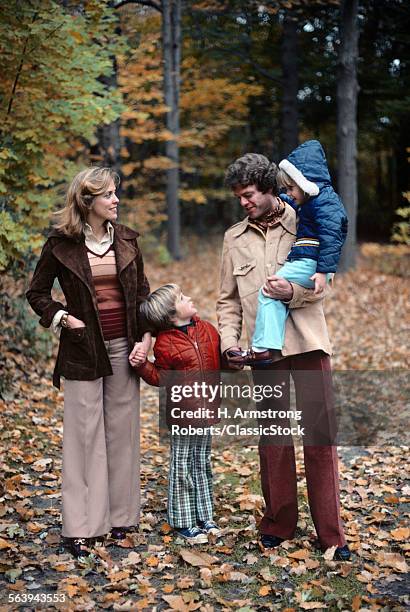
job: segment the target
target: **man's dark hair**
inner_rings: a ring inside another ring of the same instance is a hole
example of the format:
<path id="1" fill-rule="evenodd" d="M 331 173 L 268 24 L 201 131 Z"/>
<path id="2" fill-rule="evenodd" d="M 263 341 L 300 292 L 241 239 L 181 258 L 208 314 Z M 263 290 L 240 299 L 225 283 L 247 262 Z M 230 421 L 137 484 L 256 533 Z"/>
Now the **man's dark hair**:
<path id="1" fill-rule="evenodd" d="M 277 194 L 277 189 L 276 176 L 279 169 L 275 163 L 269 161 L 268 158 L 261 154 L 252 153 L 248 153 L 234 161 L 227 169 L 225 176 L 225 185 L 231 188 L 239 186 L 245 187 L 249 185 L 256 185 L 259 191 L 266 193 L 269 189 L 273 189 L 273 194 Z"/>

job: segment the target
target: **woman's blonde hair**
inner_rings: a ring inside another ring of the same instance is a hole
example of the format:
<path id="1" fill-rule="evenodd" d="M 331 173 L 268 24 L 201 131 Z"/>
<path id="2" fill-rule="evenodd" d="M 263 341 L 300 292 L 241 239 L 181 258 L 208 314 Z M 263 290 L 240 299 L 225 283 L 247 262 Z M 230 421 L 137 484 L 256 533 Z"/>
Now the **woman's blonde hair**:
<path id="1" fill-rule="evenodd" d="M 94 197 L 105 194 L 112 179 L 117 187 L 120 181 L 118 174 L 110 168 L 106 167 L 90 167 L 78 173 L 71 182 L 66 195 L 66 204 L 63 209 L 54 213 L 56 220 L 53 225 L 55 229 L 70 237 L 81 235 L 93 202 Z"/>
<path id="2" fill-rule="evenodd" d="M 151 293 L 145 301 L 140 304 L 140 312 L 145 318 L 147 323 L 152 327 L 154 332 L 166 330 L 172 328 L 174 325 L 173 319 L 176 315 L 176 301 L 181 292 L 180 287 L 176 284 L 166 284 Z"/>

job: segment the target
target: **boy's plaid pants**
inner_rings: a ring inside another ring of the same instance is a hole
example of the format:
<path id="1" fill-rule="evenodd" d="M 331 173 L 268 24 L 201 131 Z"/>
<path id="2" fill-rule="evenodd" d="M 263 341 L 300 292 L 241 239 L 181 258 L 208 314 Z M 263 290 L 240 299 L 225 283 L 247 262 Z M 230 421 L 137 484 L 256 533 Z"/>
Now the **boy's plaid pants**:
<path id="1" fill-rule="evenodd" d="M 171 526 L 177 528 L 187 528 L 196 526 L 199 521 L 213 520 L 212 474 L 210 453 L 212 438 L 210 433 L 203 435 L 171 435 L 171 446 L 168 491 L 168 521 Z"/>

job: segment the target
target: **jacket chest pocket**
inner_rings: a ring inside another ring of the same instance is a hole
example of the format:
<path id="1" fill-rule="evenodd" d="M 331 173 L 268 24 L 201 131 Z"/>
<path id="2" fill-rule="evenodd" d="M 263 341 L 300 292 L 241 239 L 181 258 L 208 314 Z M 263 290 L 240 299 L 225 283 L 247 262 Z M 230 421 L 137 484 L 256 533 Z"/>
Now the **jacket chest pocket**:
<path id="1" fill-rule="evenodd" d="M 236 280 L 240 297 L 245 297 L 245 296 L 258 290 L 261 284 L 258 280 L 255 268 L 256 268 L 256 258 L 243 263 L 236 265 L 233 270 L 233 275 Z"/>

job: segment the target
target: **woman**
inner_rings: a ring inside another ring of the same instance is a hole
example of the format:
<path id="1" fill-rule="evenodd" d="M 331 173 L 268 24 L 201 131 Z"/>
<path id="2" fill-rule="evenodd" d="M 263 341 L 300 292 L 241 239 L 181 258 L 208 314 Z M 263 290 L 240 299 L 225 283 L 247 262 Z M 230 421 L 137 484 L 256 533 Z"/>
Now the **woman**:
<path id="1" fill-rule="evenodd" d="M 58 219 L 44 246 L 27 294 L 30 305 L 40 317 L 40 324 L 62 331 L 53 380 L 55 386 L 60 387 L 60 376 L 64 376 L 64 421 L 62 490 L 63 522 L 62 533 L 75 557 L 86 554 L 94 539 L 111 531 L 112 538 L 123 539 L 128 527 L 138 524 L 140 507 L 139 484 L 139 382 L 128 362 L 129 351 L 143 362 L 150 347 L 151 335 L 142 329 L 139 318 L 139 305 L 149 293 L 149 285 L 144 273 L 142 256 L 137 243 L 137 232 L 116 223 L 119 202 L 116 193 L 119 177 L 109 168 L 92 167 L 77 174 L 68 189 L 65 207 L 56 215 Z M 65 305 L 52 299 L 51 290 L 56 277 L 59 281 L 66 301 Z"/>

